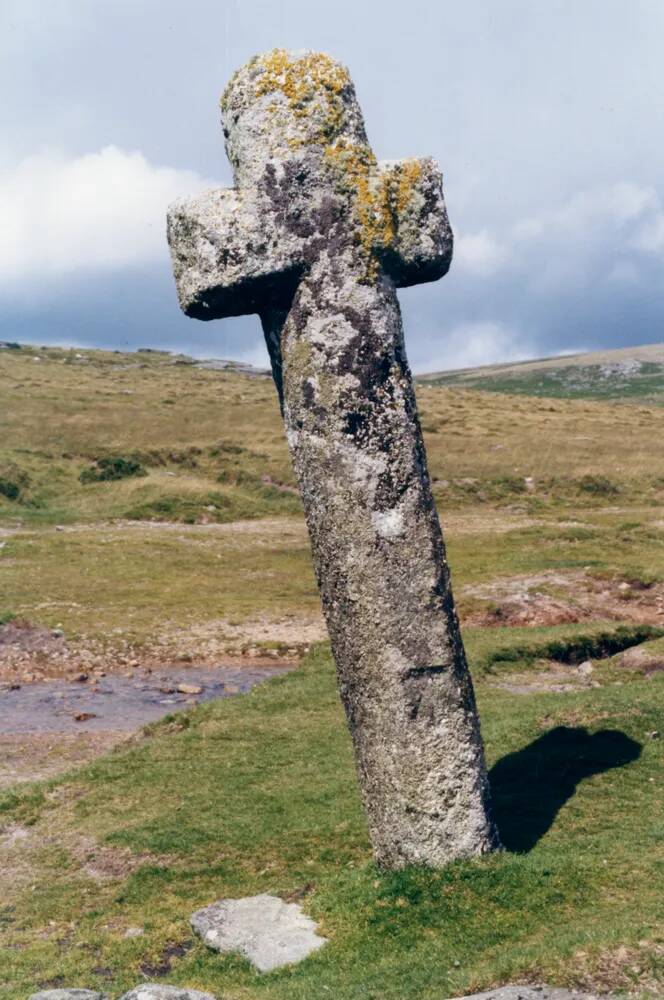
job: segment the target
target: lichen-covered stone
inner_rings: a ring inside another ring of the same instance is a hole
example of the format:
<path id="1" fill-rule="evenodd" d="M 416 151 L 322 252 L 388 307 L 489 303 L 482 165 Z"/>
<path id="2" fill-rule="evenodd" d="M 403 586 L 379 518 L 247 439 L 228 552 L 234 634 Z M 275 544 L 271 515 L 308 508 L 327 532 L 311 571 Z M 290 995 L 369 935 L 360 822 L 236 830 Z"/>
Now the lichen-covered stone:
<path id="1" fill-rule="evenodd" d="M 440 170 L 431 159 L 375 162 L 348 72 L 326 55 L 277 51 L 253 59 L 233 77 L 222 98 L 222 122 L 237 189 L 179 202 L 170 212 L 168 230 L 180 302 L 186 314 L 205 319 L 256 311 L 261 317 L 284 414 L 287 436 L 301 490 L 342 696 L 354 742 L 361 787 L 377 860 L 389 868 L 414 863 L 436 865 L 496 848 L 499 841 L 488 811 L 488 786 L 473 691 L 454 608 L 445 551 L 432 496 L 411 377 L 406 357 L 396 288 L 439 278 L 449 269 L 453 237 L 445 211 Z"/>
<path id="2" fill-rule="evenodd" d="M 209 947 L 220 952 L 238 952 L 250 961 L 258 971 L 265 972 L 290 964 L 299 962 L 323 946 L 327 940 L 316 933 L 316 925 L 296 903 L 287 903 L 278 897 L 266 893 L 251 897 L 221 900 L 194 913 L 191 918 L 192 928 Z"/>
<path id="3" fill-rule="evenodd" d="M 132 989 L 123 995 L 119 1000 L 215 1000 L 214 996 L 206 992 L 202 992 L 198 990 L 158 983 L 144 983 Z"/>

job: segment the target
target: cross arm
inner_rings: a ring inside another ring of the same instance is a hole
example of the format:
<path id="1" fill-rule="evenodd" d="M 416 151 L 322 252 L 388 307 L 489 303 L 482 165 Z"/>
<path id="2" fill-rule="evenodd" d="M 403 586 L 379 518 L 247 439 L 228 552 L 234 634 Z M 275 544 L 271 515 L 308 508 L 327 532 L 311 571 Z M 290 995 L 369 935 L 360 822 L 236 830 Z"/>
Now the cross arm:
<path id="1" fill-rule="evenodd" d="M 452 259 L 453 237 L 446 210 L 442 187 L 442 174 L 436 162 L 430 158 L 387 161 L 378 164 L 378 172 L 386 209 L 390 217 L 390 237 L 382 250 L 383 264 L 398 288 L 436 280 L 447 273 Z"/>
<path id="2" fill-rule="evenodd" d="M 178 200 L 169 208 L 167 230 L 180 306 L 187 316 L 208 320 L 259 312 L 268 300 L 278 298 L 284 286 L 289 286 L 301 267 L 293 242 L 285 241 L 274 217 L 264 199 L 255 190 L 218 189 L 207 191 L 196 197 Z"/>

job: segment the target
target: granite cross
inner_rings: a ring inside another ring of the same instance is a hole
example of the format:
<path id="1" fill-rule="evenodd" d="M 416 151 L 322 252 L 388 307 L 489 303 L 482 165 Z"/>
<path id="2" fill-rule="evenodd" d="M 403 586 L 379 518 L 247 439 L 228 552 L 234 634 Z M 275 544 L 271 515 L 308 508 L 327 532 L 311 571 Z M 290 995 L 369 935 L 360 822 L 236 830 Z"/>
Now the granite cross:
<path id="1" fill-rule="evenodd" d="M 300 487 L 342 698 L 353 740 L 361 790 L 377 862 L 392 869 L 414 862 L 436 866 L 498 847 L 498 837 L 490 816 L 488 784 L 474 696 L 455 611 L 443 541 L 431 491 L 410 371 L 407 364 L 396 288 L 439 279 L 449 268 L 453 248 L 439 169 L 430 158 L 376 162 L 366 136 L 361 112 L 347 70 L 326 55 L 278 50 L 253 59 L 233 76 L 222 98 L 222 124 L 236 185 L 233 190 L 213 190 L 170 207 L 168 233 L 180 303 L 187 316 L 208 320 L 256 312 L 261 318 L 282 408 L 288 442 Z"/>

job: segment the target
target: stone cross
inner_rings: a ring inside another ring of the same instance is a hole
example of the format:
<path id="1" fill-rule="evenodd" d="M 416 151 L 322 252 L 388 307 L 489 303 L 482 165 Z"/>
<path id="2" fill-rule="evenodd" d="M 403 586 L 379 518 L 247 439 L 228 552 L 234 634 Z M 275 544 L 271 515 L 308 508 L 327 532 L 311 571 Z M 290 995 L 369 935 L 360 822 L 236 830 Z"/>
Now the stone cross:
<path id="1" fill-rule="evenodd" d="M 353 740 L 361 789 L 376 860 L 392 869 L 412 863 L 436 866 L 498 847 L 498 837 L 490 816 L 488 784 L 474 696 L 454 607 L 443 541 L 432 495 L 410 371 L 407 363 L 396 288 L 438 279 L 448 271 L 452 253 L 452 236 L 444 205 L 440 170 L 431 158 L 377 162 L 369 144 L 351 79 L 345 68 L 324 54 L 275 51 L 251 60 L 233 76 L 222 98 L 222 124 L 236 185 L 233 190 L 213 190 L 170 207 L 168 233 L 180 303 L 186 315 L 205 320 L 257 312 L 261 318 L 281 403 L 289 447 L 300 486 L 342 698 Z"/>

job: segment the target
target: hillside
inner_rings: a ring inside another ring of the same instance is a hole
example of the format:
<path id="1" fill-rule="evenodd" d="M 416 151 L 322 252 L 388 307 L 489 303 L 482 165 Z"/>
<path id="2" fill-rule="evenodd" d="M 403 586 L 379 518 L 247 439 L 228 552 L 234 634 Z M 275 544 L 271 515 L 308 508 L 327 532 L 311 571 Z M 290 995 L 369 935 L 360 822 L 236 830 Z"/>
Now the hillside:
<path id="1" fill-rule="evenodd" d="M 451 387 L 477 388 L 489 391 L 565 399 L 630 400 L 664 404 L 664 343 L 643 346 L 562 356 L 515 363 L 494 364 L 475 368 L 430 373 L 418 376 L 419 383 Z"/>
<path id="2" fill-rule="evenodd" d="M 105 519 L 214 523 L 301 512 L 272 380 L 161 352 L 124 353 L 28 347 L 0 352 L 0 523 L 31 525 L 89 523 Z M 475 376 L 440 386 L 435 381 L 419 382 L 418 397 L 434 489 L 445 508 L 482 504 L 518 503 L 528 510 L 601 494 L 635 500 L 660 492 L 663 467 L 664 412 L 645 398 L 617 413 L 611 404 L 579 400 L 559 401 L 477 391 L 495 387 L 491 376 Z"/>
<path id="3" fill-rule="evenodd" d="M 437 871 L 380 872 L 373 865 L 302 516 L 273 386 L 262 374 L 155 352 L 125 353 L 28 347 L 0 350 L 0 994 L 8 1000 L 69 984 L 102 990 L 114 998 L 141 980 L 183 985 L 245 1000 L 414 1000 L 449 997 L 507 982 L 548 982 L 647 1000 L 661 999 L 664 980 L 661 844 L 664 684 L 664 408 L 643 397 L 629 401 L 539 398 L 458 385 L 418 384 L 417 394 L 462 628 L 479 704 L 504 852 Z M 215 899 L 265 892 L 300 901 L 330 943 L 299 966 L 259 977 L 237 956 L 219 957 L 192 937 L 188 915 Z M 291 671 L 244 695 L 240 684 L 202 705 L 201 686 L 227 666 L 244 678 L 277 664 Z M 127 736 L 132 690 L 137 701 L 153 691 L 165 718 Z M 104 719 L 80 709 L 82 695 L 104 702 Z M 21 727 L 11 709 L 22 701 Z"/>

